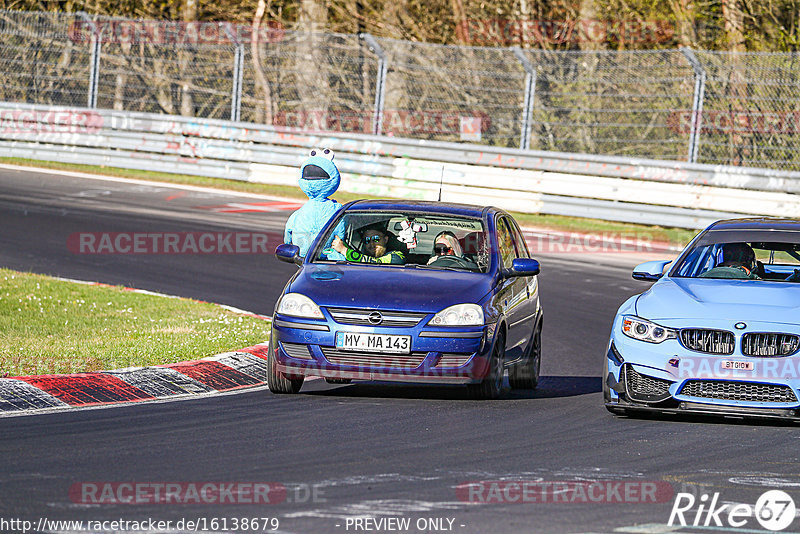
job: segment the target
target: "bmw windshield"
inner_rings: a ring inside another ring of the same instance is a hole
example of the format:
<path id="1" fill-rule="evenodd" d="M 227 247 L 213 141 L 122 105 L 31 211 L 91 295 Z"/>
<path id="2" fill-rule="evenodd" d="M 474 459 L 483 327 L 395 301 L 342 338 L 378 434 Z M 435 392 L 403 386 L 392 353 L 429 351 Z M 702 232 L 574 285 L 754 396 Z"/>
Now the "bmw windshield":
<path id="1" fill-rule="evenodd" d="M 800 282 L 800 232 L 790 231 L 745 230 L 710 231 L 700 236 L 682 256 L 670 275 L 674 277 L 699 278 L 717 278 L 759 280 L 773 282 Z"/>

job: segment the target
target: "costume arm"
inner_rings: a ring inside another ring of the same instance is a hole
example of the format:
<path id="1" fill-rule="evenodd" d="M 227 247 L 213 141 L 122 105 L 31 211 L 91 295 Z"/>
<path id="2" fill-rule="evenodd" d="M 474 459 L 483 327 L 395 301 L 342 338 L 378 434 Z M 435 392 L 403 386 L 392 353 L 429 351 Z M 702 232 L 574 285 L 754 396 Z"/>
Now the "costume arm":
<path id="1" fill-rule="evenodd" d="M 284 235 L 284 243 L 288 244 L 292 244 L 292 232 L 295 222 L 297 210 L 290 215 L 290 216 L 286 223 Z"/>

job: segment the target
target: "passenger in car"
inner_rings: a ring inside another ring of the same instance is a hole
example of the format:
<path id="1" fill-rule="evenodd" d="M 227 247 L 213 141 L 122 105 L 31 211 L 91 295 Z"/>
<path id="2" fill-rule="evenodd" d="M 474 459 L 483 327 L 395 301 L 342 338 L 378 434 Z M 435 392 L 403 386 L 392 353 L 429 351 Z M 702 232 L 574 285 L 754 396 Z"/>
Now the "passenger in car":
<path id="1" fill-rule="evenodd" d="M 434 243 L 433 254 L 427 263 L 428 265 L 458 267 L 473 270 L 477 269 L 477 265 L 464 255 L 461 245 L 453 232 L 449 231 L 443 231 L 436 236 Z"/>
<path id="2" fill-rule="evenodd" d="M 460 243 L 452 231 L 442 231 L 435 237 L 434 244 L 433 253 L 427 264 L 432 263 L 442 256 L 463 256 L 463 252 Z"/>
<path id="3" fill-rule="evenodd" d="M 332 248 L 345 256 L 348 261 L 366 263 L 395 264 L 405 264 L 406 259 L 404 253 L 399 250 L 389 250 L 391 243 L 390 235 L 386 229 L 386 223 L 374 223 L 361 229 L 362 240 L 364 248 L 363 253 L 349 246 L 336 235 L 332 243 Z"/>

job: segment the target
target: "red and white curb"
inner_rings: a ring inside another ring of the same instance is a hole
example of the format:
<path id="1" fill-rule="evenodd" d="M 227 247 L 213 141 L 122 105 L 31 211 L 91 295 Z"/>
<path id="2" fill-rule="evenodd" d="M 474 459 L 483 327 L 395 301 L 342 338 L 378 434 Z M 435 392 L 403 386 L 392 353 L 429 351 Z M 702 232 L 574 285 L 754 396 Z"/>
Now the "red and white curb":
<path id="1" fill-rule="evenodd" d="M 0 416 L 23 415 L 75 408 L 98 407 L 127 403 L 163 400 L 174 400 L 202 395 L 227 392 L 266 385 L 268 344 L 266 342 L 232 352 L 228 352 L 202 359 L 149 367 L 136 367 L 96 372 L 0 378 Z M 272 318 L 221 305 L 229 311 L 267 320 Z M 128 291 L 172 298 L 183 298 L 132 288 L 123 288 Z M 58 278 L 66 281 L 108 287 L 114 287 L 104 283 Z"/>
<path id="2" fill-rule="evenodd" d="M 266 362 L 268 345 L 261 344 L 203 359 L 151 367 L 131 368 L 85 373 L 13 377 L 0 379 L 0 416 L 31 413 L 46 410 L 99 406 L 177 398 L 224 392 L 265 385 L 267 369 Z"/>

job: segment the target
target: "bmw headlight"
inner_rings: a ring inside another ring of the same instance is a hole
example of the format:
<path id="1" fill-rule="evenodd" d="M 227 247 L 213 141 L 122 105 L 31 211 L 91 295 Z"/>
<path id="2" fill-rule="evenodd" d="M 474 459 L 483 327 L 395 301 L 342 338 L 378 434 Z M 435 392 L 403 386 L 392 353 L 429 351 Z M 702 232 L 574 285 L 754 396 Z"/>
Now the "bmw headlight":
<path id="1" fill-rule="evenodd" d="M 678 331 L 674 329 L 668 328 L 635 316 L 629 315 L 624 315 L 622 323 L 622 330 L 625 335 L 638 340 L 653 343 L 660 343 L 666 340 L 677 338 Z"/>
<path id="2" fill-rule="evenodd" d="M 484 324 L 484 316 L 483 309 L 479 306 L 475 304 L 460 304 L 446 308 L 435 315 L 428 324 L 435 326 L 480 326 Z"/>
<path id="3" fill-rule="evenodd" d="M 308 297 L 299 293 L 286 293 L 280 300 L 276 313 L 284 315 L 304 318 L 325 319 L 319 307 Z"/>

